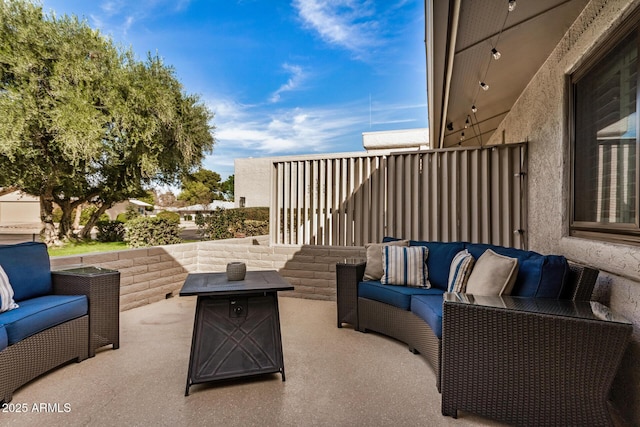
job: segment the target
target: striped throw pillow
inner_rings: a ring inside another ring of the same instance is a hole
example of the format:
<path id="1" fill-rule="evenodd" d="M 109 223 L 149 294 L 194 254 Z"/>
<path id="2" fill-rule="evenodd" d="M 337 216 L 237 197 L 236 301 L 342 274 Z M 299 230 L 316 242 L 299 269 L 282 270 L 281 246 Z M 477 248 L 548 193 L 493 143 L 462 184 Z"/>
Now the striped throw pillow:
<path id="1" fill-rule="evenodd" d="M 472 255 L 466 249 L 459 252 L 453 258 L 450 268 L 447 288 L 448 292 L 465 292 L 468 279 L 471 274 L 475 261 Z"/>
<path id="2" fill-rule="evenodd" d="M 13 309 L 18 308 L 18 304 L 16 304 L 13 298 L 14 292 L 4 269 L 0 265 L 0 312 L 4 312 Z"/>
<path id="3" fill-rule="evenodd" d="M 421 246 L 408 247 L 390 246 L 383 246 L 383 267 L 384 271 L 380 280 L 382 284 L 395 285 L 401 285 L 413 287 L 430 288 L 430 283 L 428 280 L 428 272 L 426 264 L 426 260 L 428 256 L 428 248 Z"/>

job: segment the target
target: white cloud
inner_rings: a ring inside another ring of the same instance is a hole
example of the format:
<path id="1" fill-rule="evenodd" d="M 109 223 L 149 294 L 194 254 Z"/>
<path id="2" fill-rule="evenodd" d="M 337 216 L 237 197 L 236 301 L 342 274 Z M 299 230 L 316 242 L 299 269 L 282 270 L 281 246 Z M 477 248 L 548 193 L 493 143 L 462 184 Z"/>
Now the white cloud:
<path id="1" fill-rule="evenodd" d="M 213 102 L 209 102 L 209 106 L 215 113 L 214 123 L 216 127 L 215 136 L 217 142 L 213 154 L 204 163 L 224 177 L 233 173 L 233 159 L 237 158 L 288 155 L 362 150 L 359 132 L 365 130 L 368 119 L 368 111 L 357 112 L 355 105 L 345 105 L 334 108 L 285 108 L 274 111 L 271 104 L 259 105 L 249 105 L 241 104 L 229 99 L 222 98 Z M 345 148 L 343 140 L 353 134 L 353 143 Z"/>
<path id="2" fill-rule="evenodd" d="M 306 27 L 313 29 L 326 43 L 344 48 L 359 56 L 363 55 L 367 49 L 379 45 L 381 41 L 377 33 L 380 24 L 375 20 L 375 10 L 371 1 L 345 0 L 294 0 L 293 4 Z"/>
<path id="3" fill-rule="evenodd" d="M 303 83 L 306 78 L 306 75 L 301 67 L 297 65 L 291 65 L 286 63 L 282 66 L 285 71 L 290 73 L 290 77 L 287 82 L 278 88 L 271 96 L 270 101 L 274 103 L 279 101 L 282 93 L 295 90 Z"/>

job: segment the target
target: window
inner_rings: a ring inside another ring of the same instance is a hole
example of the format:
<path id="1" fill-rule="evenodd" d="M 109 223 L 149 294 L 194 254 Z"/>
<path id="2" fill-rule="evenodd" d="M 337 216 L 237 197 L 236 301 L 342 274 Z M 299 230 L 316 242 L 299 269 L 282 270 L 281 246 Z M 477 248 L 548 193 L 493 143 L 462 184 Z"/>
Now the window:
<path id="1" fill-rule="evenodd" d="M 638 195 L 639 186 L 638 129 L 638 96 L 640 29 L 636 12 L 633 26 L 613 37 L 611 41 L 600 49 L 601 54 L 593 58 L 572 76 L 572 162 L 572 201 L 571 234 L 586 237 L 640 242 L 639 200 Z"/>

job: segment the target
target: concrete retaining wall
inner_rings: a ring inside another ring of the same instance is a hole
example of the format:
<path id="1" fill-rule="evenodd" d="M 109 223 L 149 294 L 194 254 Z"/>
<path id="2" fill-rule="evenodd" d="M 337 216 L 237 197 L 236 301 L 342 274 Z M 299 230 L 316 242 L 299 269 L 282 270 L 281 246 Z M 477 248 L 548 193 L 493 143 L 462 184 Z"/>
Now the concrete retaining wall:
<path id="1" fill-rule="evenodd" d="M 89 265 L 118 270 L 121 274 L 121 311 L 158 301 L 178 294 L 188 273 L 193 272 L 224 272 L 229 261 L 245 261 L 249 270 L 275 269 L 297 289 L 281 294 L 289 296 L 313 299 L 335 300 L 336 291 L 335 264 L 350 258 L 364 259 L 366 254 L 363 247 L 307 246 L 269 246 L 267 235 L 256 238 L 234 239 L 192 243 L 64 257 L 55 257 L 51 259 L 52 269 L 61 269 L 84 265 Z"/>

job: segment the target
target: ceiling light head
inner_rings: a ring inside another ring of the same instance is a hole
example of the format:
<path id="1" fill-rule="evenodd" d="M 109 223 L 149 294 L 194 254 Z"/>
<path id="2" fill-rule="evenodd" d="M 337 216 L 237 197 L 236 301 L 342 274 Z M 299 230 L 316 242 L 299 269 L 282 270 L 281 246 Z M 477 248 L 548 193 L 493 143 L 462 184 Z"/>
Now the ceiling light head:
<path id="1" fill-rule="evenodd" d="M 473 114 L 477 113 L 477 107 L 474 105 L 476 104 L 472 105 L 471 109 L 472 113 L 475 113 Z"/>
<path id="2" fill-rule="evenodd" d="M 467 129 L 469 125 L 470 122 L 469 117 L 468 115 L 467 118 L 466 117 L 464 128 Z"/>
<path id="3" fill-rule="evenodd" d="M 511 12 L 515 10 L 516 6 L 516 0 L 509 0 L 508 3 L 508 11 Z"/>
<path id="4" fill-rule="evenodd" d="M 465 133 L 463 132 L 462 131 L 460 138 L 460 142 L 464 141 L 465 137 Z"/>
<path id="5" fill-rule="evenodd" d="M 447 125 L 447 130 L 452 131 L 453 131 L 453 123 L 451 122 L 450 121 Z"/>
<path id="6" fill-rule="evenodd" d="M 494 59 L 496 60 L 500 59 L 501 55 L 501 54 L 496 48 L 492 48 L 491 52 Z"/>
<path id="7" fill-rule="evenodd" d="M 489 85 L 484 82 L 480 81 L 482 82 L 479 82 L 481 88 L 485 91 L 487 91 L 489 89 Z"/>

